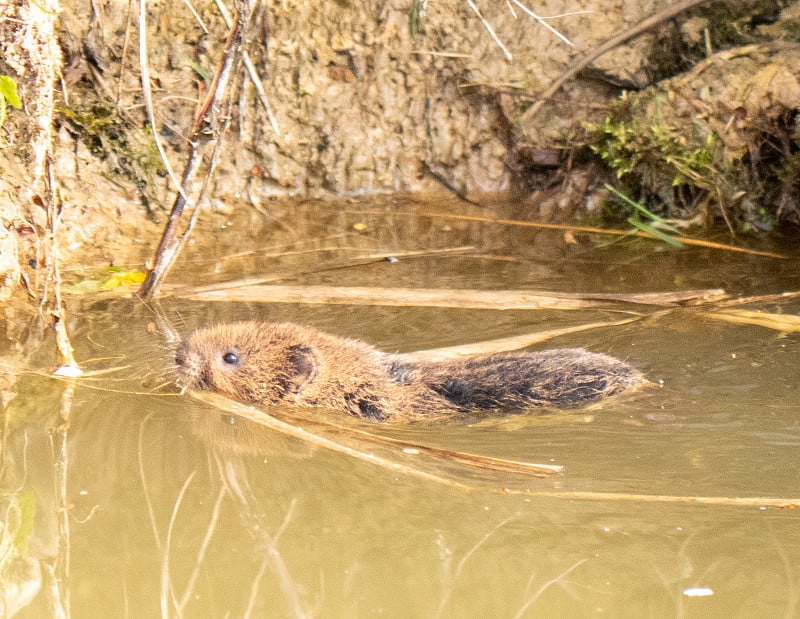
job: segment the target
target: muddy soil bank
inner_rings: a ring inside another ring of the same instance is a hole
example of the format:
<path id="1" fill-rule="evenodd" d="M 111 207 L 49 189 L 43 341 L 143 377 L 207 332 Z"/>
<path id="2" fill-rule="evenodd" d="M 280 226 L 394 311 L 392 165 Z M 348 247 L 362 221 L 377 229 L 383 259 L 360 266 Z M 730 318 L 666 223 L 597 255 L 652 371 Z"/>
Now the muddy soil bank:
<path id="1" fill-rule="evenodd" d="M 224 212 L 241 205 L 265 208 L 273 197 L 340 195 L 403 191 L 455 191 L 476 198 L 485 193 L 512 193 L 535 216 L 582 213 L 600 203 L 598 188 L 615 173 L 637 197 L 653 198 L 675 211 L 674 183 L 680 193 L 678 215 L 690 217 L 702 206 L 707 219 L 724 214 L 710 203 L 727 200 L 728 209 L 747 203 L 748 184 L 722 188 L 662 167 L 662 143 L 642 143 L 635 133 L 669 108 L 677 155 L 691 157 L 712 131 L 727 148 L 708 155 L 739 163 L 725 170 L 729 178 L 749 170 L 752 182 L 764 187 L 771 179 L 755 169 L 779 169 L 783 183 L 757 206 L 774 216 L 797 219 L 798 169 L 798 2 L 706 2 L 607 52 L 531 114 L 537 96 L 574 62 L 613 36 L 678 3 L 634 0 L 551 0 L 528 7 L 547 20 L 537 20 L 519 4 L 393 1 L 364 4 L 341 1 L 259 2 L 249 27 L 247 49 L 262 95 L 252 77 L 242 77 L 224 156 L 213 180 L 211 207 Z M 187 151 L 186 138 L 223 47 L 228 28 L 213 2 L 196 6 L 196 16 L 182 3 L 148 2 L 145 44 L 137 36 L 138 17 L 124 0 L 27 2 L 19 0 L 5 6 L 0 17 L 1 72 L 17 80 L 24 109 L 9 109 L 0 150 L 6 263 L 2 271 L 14 274 L 17 263 L 32 283 L 45 260 L 42 245 L 47 222 L 44 160 L 60 197 L 60 246 L 63 259 L 97 264 L 141 262 L 149 251 L 174 193 L 148 125 L 140 80 L 139 57 L 146 57 L 150 71 L 154 118 L 172 168 L 180 173 Z M 636 124 L 612 105 L 624 90 L 657 101 Z M 700 63 L 713 63 L 714 71 L 698 72 L 678 94 L 661 80 Z M 619 135 L 603 130 L 609 120 L 624 125 L 621 139 L 633 139 L 621 170 Z M 759 160 L 770 165 L 758 168 L 753 152 L 766 153 L 759 141 L 779 144 Z M 746 48 L 751 65 L 727 63 Z M 769 53 L 753 53 L 752 45 L 767 45 Z M 718 171 L 713 166 L 694 171 L 700 176 Z M 743 82 L 741 72 L 760 76 Z"/>

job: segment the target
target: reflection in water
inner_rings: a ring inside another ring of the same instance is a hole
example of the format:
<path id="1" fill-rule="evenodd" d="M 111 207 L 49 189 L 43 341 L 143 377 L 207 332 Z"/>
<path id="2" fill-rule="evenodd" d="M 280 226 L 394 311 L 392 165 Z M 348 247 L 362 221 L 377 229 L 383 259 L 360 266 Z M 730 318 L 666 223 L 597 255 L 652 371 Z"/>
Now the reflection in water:
<path id="1" fill-rule="evenodd" d="M 265 304 L 211 304 L 165 298 L 160 306 L 183 334 L 201 325 L 238 318 L 302 321 L 340 335 L 361 337 L 385 350 L 411 351 L 621 318 L 632 311 L 645 317 L 636 322 L 561 336 L 552 345 L 579 346 L 623 358 L 645 371 L 655 386 L 634 397 L 602 404 L 585 413 L 525 415 L 476 422 L 370 428 L 385 439 L 501 458 L 564 466 L 557 476 L 510 481 L 499 471 L 477 482 L 458 461 L 434 467 L 472 490 L 410 476 L 251 424 L 161 385 L 169 379 L 175 354 L 153 327 L 152 309 L 132 301 L 83 299 L 73 311 L 76 354 L 88 369 L 119 368 L 76 384 L 68 427 L 61 424 L 63 383 L 26 373 L 4 386 L 0 558 L 4 616 L 52 616 L 58 606 L 55 571 L 70 563 L 61 598 L 67 599 L 72 616 L 322 616 L 326 617 L 739 616 L 794 616 L 798 611 L 800 532 L 797 509 L 630 500 L 634 496 L 797 498 L 798 335 L 755 324 L 734 324 L 704 316 L 687 305 L 662 313 L 610 303 L 601 309 L 514 311 L 402 307 Z M 641 242 L 633 245 L 580 237 L 574 245 L 557 233 L 426 219 L 392 218 L 393 210 L 411 208 L 395 202 L 380 215 L 359 215 L 356 206 L 318 210 L 304 220 L 302 208 L 278 207 L 266 228 L 239 222 L 219 234 L 217 250 L 196 249 L 172 283 L 272 274 L 294 284 L 629 292 L 721 287 L 736 295 L 800 289 L 794 262 L 691 249 L 676 252 Z M 789 297 L 746 308 L 776 314 L 800 314 L 800 302 Z M 343 421 L 342 439 L 365 426 Z M 47 353 L 40 351 L 29 364 L 48 368 Z M 403 257 L 403 250 L 458 250 Z M 377 259 L 397 254 L 398 263 Z"/>

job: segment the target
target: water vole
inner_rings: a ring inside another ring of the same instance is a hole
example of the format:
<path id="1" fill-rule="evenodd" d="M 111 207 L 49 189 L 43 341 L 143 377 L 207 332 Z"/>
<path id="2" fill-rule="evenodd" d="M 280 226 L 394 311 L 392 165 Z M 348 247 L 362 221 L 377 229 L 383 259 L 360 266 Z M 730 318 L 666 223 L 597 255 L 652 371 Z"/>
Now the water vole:
<path id="1" fill-rule="evenodd" d="M 645 382 L 642 374 L 630 365 L 606 355 L 578 349 L 555 349 L 537 352 L 515 352 L 481 355 L 440 362 L 419 362 L 381 351 L 362 341 L 331 335 L 309 327 L 290 323 L 238 322 L 219 325 L 197 331 L 181 344 L 176 355 L 179 385 L 218 392 L 241 402 L 258 405 L 287 404 L 302 406 L 321 406 L 377 421 L 407 420 L 455 415 L 470 411 L 495 409 L 518 410 L 536 406 L 575 407 L 599 400 Z"/>

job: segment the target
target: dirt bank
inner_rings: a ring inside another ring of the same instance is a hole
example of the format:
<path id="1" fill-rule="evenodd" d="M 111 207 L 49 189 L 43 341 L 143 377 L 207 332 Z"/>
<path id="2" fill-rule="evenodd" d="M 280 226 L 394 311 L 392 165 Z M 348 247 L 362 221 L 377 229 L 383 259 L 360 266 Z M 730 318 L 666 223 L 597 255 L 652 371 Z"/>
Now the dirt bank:
<path id="1" fill-rule="evenodd" d="M 631 0 L 566 0 L 542 2 L 529 8 L 553 19 L 537 20 L 515 3 L 501 5 L 401 0 L 365 5 L 340 0 L 332 2 L 264 2 L 257 6 L 247 34 L 249 60 L 264 95 L 247 76 L 238 90 L 228 141 L 211 189 L 212 207 L 224 210 L 246 203 L 262 209 L 271 197 L 403 191 L 456 191 L 475 198 L 483 193 L 512 192 L 535 214 L 581 213 L 588 204 L 598 204 L 596 188 L 616 172 L 633 195 L 656 202 L 650 206 L 691 218 L 701 202 L 707 220 L 723 214 L 713 203 L 744 211 L 755 202 L 771 217 L 796 218 L 798 185 L 797 86 L 798 2 L 707 2 L 602 55 L 532 115 L 535 98 L 579 57 L 674 3 Z M 36 3 L 19 0 L 6 5 L 0 15 L 1 72 L 17 82 L 24 110 L 9 109 L 2 136 L 0 194 L 3 198 L 3 272 L 17 282 L 19 263 L 33 289 L 45 256 L 41 246 L 47 224 L 43 161 L 47 144 L 61 202 L 60 245 L 63 259 L 97 264 L 141 262 L 150 249 L 174 193 L 146 119 L 138 58 L 147 57 L 155 122 L 172 168 L 179 174 L 187 152 L 186 138 L 224 45 L 227 29 L 215 5 L 205 4 L 194 17 L 184 3 L 150 2 L 146 17 L 146 44 L 139 45 L 136 16 L 124 0 Z M 625 151 L 627 169 L 620 171 L 618 135 L 603 129 L 610 122 L 637 133 L 652 125 L 650 101 L 658 101 L 658 114 L 669 118 L 669 130 L 683 136 L 687 124 L 707 123 L 684 145 L 688 157 L 710 139 L 725 147 L 709 155 L 739 162 L 726 168 L 727 180 L 745 173 L 746 182 L 723 188 L 677 183 L 685 198 L 676 206 L 674 169 L 662 167 L 657 139 Z M 770 169 L 780 169 L 780 189 L 747 197 L 753 183 L 770 184 Z M 612 106 L 623 91 L 640 93 L 631 107 Z M 662 79 L 698 65 L 703 66 L 682 78 L 680 89 Z M 780 132 L 778 150 L 767 153 L 757 140 L 774 142 Z M 762 153 L 769 166 L 753 167 L 754 151 Z M 758 75 L 736 91 L 742 72 Z M 603 178 L 603 161 L 613 169 Z"/>

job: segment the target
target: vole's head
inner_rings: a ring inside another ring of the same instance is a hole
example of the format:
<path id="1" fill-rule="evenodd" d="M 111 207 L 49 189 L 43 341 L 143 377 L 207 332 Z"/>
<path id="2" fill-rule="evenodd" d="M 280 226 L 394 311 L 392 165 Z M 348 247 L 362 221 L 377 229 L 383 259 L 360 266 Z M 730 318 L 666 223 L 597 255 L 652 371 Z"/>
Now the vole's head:
<path id="1" fill-rule="evenodd" d="M 291 326 L 270 323 L 240 322 L 219 325 L 196 331 L 178 347 L 176 354 L 178 383 L 181 387 L 214 391 L 245 403 L 267 404 L 290 400 L 315 379 L 319 368 L 318 358 L 313 349 L 293 335 Z"/>

